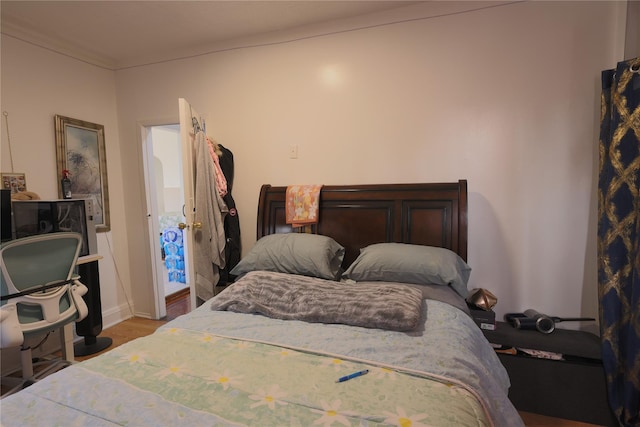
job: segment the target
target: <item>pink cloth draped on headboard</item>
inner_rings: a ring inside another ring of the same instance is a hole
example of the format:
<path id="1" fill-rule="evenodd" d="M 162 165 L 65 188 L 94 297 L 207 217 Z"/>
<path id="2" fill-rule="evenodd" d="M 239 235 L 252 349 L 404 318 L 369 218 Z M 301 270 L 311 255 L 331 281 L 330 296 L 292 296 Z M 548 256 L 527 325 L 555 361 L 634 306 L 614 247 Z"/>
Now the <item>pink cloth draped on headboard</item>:
<path id="1" fill-rule="evenodd" d="M 318 222 L 320 192 L 323 185 L 294 185 L 287 187 L 286 198 L 286 220 L 287 224 L 292 224 L 292 227 L 301 227 L 306 225 L 315 224 Z"/>

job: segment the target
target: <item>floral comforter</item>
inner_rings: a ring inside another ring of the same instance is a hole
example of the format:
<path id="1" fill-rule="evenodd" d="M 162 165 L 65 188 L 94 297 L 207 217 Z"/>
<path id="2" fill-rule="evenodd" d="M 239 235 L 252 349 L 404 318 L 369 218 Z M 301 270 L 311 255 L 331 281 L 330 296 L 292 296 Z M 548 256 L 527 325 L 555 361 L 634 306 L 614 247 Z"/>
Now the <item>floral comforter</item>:
<path id="1" fill-rule="evenodd" d="M 493 351 L 471 319 L 465 314 L 443 302 L 427 301 L 424 305 L 424 327 L 409 333 L 380 330 L 335 324 L 329 325 L 273 319 L 258 315 L 213 311 L 208 303 L 189 314 L 174 320 L 151 335 L 120 346 L 103 355 L 69 367 L 0 402 L 2 426 L 198 426 L 428 426 L 517 426 L 523 423 L 506 397 L 508 378 Z M 337 378 L 366 369 L 368 374 L 339 383 Z"/>

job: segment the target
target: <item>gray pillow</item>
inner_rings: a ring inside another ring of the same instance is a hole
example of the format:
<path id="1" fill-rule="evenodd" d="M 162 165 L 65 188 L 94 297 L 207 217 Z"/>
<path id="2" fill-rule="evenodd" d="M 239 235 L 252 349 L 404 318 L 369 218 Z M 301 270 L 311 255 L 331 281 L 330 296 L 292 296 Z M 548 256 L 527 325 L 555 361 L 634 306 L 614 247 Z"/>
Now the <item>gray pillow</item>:
<path id="1" fill-rule="evenodd" d="M 241 276 L 249 272 L 258 270 L 296 274 L 332 280 L 338 279 L 345 250 L 339 243 L 327 236 L 303 233 L 286 233 L 265 236 L 258 240 L 254 246 L 244 258 L 230 271 L 231 275 Z"/>
<path id="2" fill-rule="evenodd" d="M 430 246 L 395 243 L 381 243 L 371 245 L 362 249 L 358 257 L 342 275 L 342 279 L 349 279 L 357 281 L 381 281 L 420 284 L 426 284 L 449 285 L 465 299 L 468 293 L 467 284 L 471 269 L 456 253 L 448 249 Z"/>

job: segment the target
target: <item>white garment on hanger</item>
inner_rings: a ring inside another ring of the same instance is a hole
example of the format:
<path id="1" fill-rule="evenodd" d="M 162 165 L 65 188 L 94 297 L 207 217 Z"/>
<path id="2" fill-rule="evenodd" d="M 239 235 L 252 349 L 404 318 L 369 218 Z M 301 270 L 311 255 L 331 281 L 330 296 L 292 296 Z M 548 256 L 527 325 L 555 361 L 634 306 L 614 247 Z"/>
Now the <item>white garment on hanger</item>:
<path id="1" fill-rule="evenodd" d="M 195 209 L 194 222 L 200 223 L 202 227 L 194 229 L 194 256 L 196 296 L 205 301 L 214 296 L 214 288 L 219 279 L 219 270 L 225 267 L 225 247 L 226 239 L 224 229 L 224 219 L 228 212 L 228 207 L 216 189 L 215 167 L 209 151 L 204 132 L 200 131 L 195 134 L 194 144 L 195 158 Z"/>

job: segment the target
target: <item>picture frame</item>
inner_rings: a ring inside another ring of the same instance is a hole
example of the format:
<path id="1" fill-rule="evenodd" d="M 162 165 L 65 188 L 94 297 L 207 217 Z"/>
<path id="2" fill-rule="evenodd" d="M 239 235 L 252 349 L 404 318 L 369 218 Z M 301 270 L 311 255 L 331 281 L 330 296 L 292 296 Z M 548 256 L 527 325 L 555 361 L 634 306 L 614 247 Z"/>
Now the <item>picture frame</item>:
<path id="1" fill-rule="evenodd" d="M 11 190 L 11 194 L 20 192 L 27 191 L 26 181 L 26 177 L 24 173 L 0 173 L 0 179 L 2 183 L 2 189 L 7 189 Z"/>
<path id="2" fill-rule="evenodd" d="M 92 201 L 94 221 L 97 232 L 105 232 L 110 230 L 109 202 L 104 126 L 82 120 L 56 115 L 55 120 L 55 132 L 58 180 L 60 182 L 66 170 L 71 183 L 71 192 L 74 199 L 86 198 Z M 59 197 L 63 199 L 62 188 L 59 184 Z"/>

